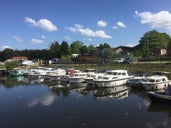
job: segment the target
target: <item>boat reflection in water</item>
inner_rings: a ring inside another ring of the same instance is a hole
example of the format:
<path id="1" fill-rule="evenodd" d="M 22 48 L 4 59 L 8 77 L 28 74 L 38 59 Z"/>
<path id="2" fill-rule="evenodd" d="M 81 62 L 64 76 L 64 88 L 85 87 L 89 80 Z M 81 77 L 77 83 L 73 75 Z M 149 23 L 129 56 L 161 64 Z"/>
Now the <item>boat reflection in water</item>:
<path id="1" fill-rule="evenodd" d="M 168 116 L 171 117 L 171 105 L 165 104 L 157 104 L 151 103 L 147 110 L 149 111 L 147 112 L 157 112 L 162 113 L 160 112 L 168 113 Z"/>
<path id="2" fill-rule="evenodd" d="M 123 86 L 119 86 L 108 88 L 100 88 L 94 91 L 94 95 L 96 99 L 111 98 L 117 99 L 118 100 L 123 99 L 127 97 L 128 97 L 129 91 L 129 87 L 125 86 L 127 85 L 121 85 Z"/>

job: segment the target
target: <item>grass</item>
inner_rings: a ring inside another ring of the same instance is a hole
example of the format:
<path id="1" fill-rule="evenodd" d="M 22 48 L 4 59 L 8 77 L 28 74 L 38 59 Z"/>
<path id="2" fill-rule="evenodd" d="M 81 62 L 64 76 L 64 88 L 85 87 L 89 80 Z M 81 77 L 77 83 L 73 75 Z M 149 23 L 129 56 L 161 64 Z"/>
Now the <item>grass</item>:
<path id="1" fill-rule="evenodd" d="M 161 65 L 161 63 L 155 64 L 145 63 L 147 64 L 107 64 L 109 65 L 105 64 L 100 65 L 94 64 L 61 64 L 63 65 L 58 64 L 54 65 L 50 65 L 50 67 L 65 66 L 72 68 L 79 69 L 79 70 L 83 70 L 87 68 L 93 68 L 97 70 L 112 69 L 123 69 L 128 70 L 132 73 L 135 73 L 137 71 L 143 71 L 148 72 L 146 73 L 150 75 L 152 72 L 153 71 L 164 71 L 171 72 L 171 63 L 165 63 L 167 64 L 162 63 Z"/>

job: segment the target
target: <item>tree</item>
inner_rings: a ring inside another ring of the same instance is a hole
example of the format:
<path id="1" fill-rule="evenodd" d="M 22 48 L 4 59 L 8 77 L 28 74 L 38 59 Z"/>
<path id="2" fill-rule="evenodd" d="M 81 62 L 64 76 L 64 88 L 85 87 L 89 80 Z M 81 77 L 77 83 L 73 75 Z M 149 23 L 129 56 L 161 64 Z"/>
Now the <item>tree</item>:
<path id="1" fill-rule="evenodd" d="M 11 69 L 15 68 L 19 66 L 19 62 L 15 60 L 11 61 L 9 61 L 5 62 L 6 69 L 9 70 L 13 70 Z"/>
<path id="2" fill-rule="evenodd" d="M 96 49 L 93 45 L 89 45 L 88 48 L 88 54 L 95 55 L 96 55 Z"/>
<path id="3" fill-rule="evenodd" d="M 83 45 L 84 44 L 80 41 L 76 41 L 74 42 L 70 45 L 71 53 L 74 54 L 80 54 L 80 49 Z"/>
<path id="4" fill-rule="evenodd" d="M 66 56 L 71 55 L 71 52 L 67 42 L 65 41 L 63 41 L 61 45 L 60 56 Z"/>
<path id="5" fill-rule="evenodd" d="M 88 49 L 86 45 L 83 45 L 80 49 L 80 53 L 83 54 L 87 54 L 88 53 Z"/>
<path id="6" fill-rule="evenodd" d="M 110 45 L 106 43 L 102 44 L 100 44 L 98 48 L 99 50 L 103 50 L 105 48 L 110 48 Z"/>
<path id="7" fill-rule="evenodd" d="M 59 55 L 61 49 L 59 43 L 56 41 L 51 43 L 49 52 L 50 54 L 50 58 L 59 58 L 60 57 L 60 53 Z"/>
<path id="8" fill-rule="evenodd" d="M 3 55 L 1 57 L 3 61 L 8 59 L 12 59 L 12 58 L 14 54 L 14 50 L 12 49 L 6 48 L 6 49 L 2 51 L 1 55 Z"/>
<path id="9" fill-rule="evenodd" d="M 154 47 L 158 47 L 166 49 L 169 41 L 170 40 L 170 36 L 165 33 L 161 33 L 155 30 L 151 30 L 153 31 L 149 31 L 144 34 L 143 37 L 142 36 L 139 42 L 140 42 L 142 52 L 144 57 L 146 57 L 150 55 L 150 49 Z"/>

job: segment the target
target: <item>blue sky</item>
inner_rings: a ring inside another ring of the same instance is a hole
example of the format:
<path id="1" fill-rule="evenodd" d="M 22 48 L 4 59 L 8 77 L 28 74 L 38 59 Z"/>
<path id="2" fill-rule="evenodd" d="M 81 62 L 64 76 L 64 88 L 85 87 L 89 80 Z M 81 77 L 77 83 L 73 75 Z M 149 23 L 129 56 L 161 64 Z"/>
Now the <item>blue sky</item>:
<path id="1" fill-rule="evenodd" d="M 3 50 L 5 48 L 9 48 L 21 50 L 24 49 L 45 49 L 50 47 L 51 42 L 56 41 L 60 43 L 63 41 L 67 41 L 69 45 L 74 41 L 78 40 L 83 42 L 86 45 L 92 45 L 97 46 L 102 43 L 108 43 L 110 46 L 115 47 L 122 45 L 128 46 L 132 46 L 137 45 L 140 39 L 143 35 L 146 32 L 154 29 L 160 32 L 164 32 L 171 35 L 171 0 L 0 0 L 0 50 Z"/>

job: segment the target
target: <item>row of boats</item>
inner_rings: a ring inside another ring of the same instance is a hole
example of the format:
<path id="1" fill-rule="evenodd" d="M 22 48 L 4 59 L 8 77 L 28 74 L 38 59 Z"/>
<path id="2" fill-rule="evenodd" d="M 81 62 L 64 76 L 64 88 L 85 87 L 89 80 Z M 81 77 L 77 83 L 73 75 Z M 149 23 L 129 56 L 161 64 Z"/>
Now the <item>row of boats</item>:
<path id="1" fill-rule="evenodd" d="M 47 77 L 51 77 L 58 80 L 63 83 L 71 84 L 80 83 L 87 83 L 87 84 L 96 86 L 100 88 L 103 87 L 103 88 L 108 87 L 114 87 L 124 85 L 126 84 L 131 86 L 133 88 L 138 88 L 148 90 L 156 90 L 166 88 L 171 84 L 171 80 L 169 80 L 167 76 L 168 72 L 155 72 L 150 76 L 146 76 L 146 74 L 142 72 L 136 73 L 135 75 L 131 75 L 128 70 L 108 70 L 104 72 L 96 72 L 95 69 L 87 69 L 83 71 L 72 69 L 68 69 L 58 68 L 56 69 L 52 68 L 38 67 L 38 68 L 26 70 L 20 69 L 16 69 L 11 72 L 10 73 L 11 76 L 19 76 L 38 77 L 42 76 Z"/>
<path id="2" fill-rule="evenodd" d="M 154 101 L 154 102 L 159 101 L 167 100 L 167 102 L 171 102 L 171 97 L 169 94 L 165 93 L 160 93 L 160 94 L 154 91 L 161 89 L 167 89 L 171 83 L 171 79 L 170 81 L 167 76 L 170 73 L 166 72 L 155 72 L 150 76 L 146 76 L 144 72 L 143 74 L 142 72 L 138 74 L 132 75 L 127 71 L 129 70 L 108 70 L 104 72 L 97 72 L 96 73 L 94 69 L 87 69 L 83 71 L 71 69 L 65 70 L 67 69 L 58 68 L 56 69 L 52 68 L 38 67 L 38 68 L 27 70 L 15 70 L 9 74 L 12 76 L 15 76 L 22 75 L 30 77 L 38 77 L 43 76 L 47 78 L 48 76 L 49 81 L 57 80 L 64 85 L 69 85 L 83 83 L 85 83 L 81 85 L 87 86 L 85 85 L 90 85 L 94 87 L 103 88 L 116 87 L 120 86 L 125 85 L 131 86 L 131 88 L 136 88 L 143 89 L 148 91 L 147 93 L 150 99 Z M 163 98 L 160 100 L 155 100 L 158 98 Z"/>

